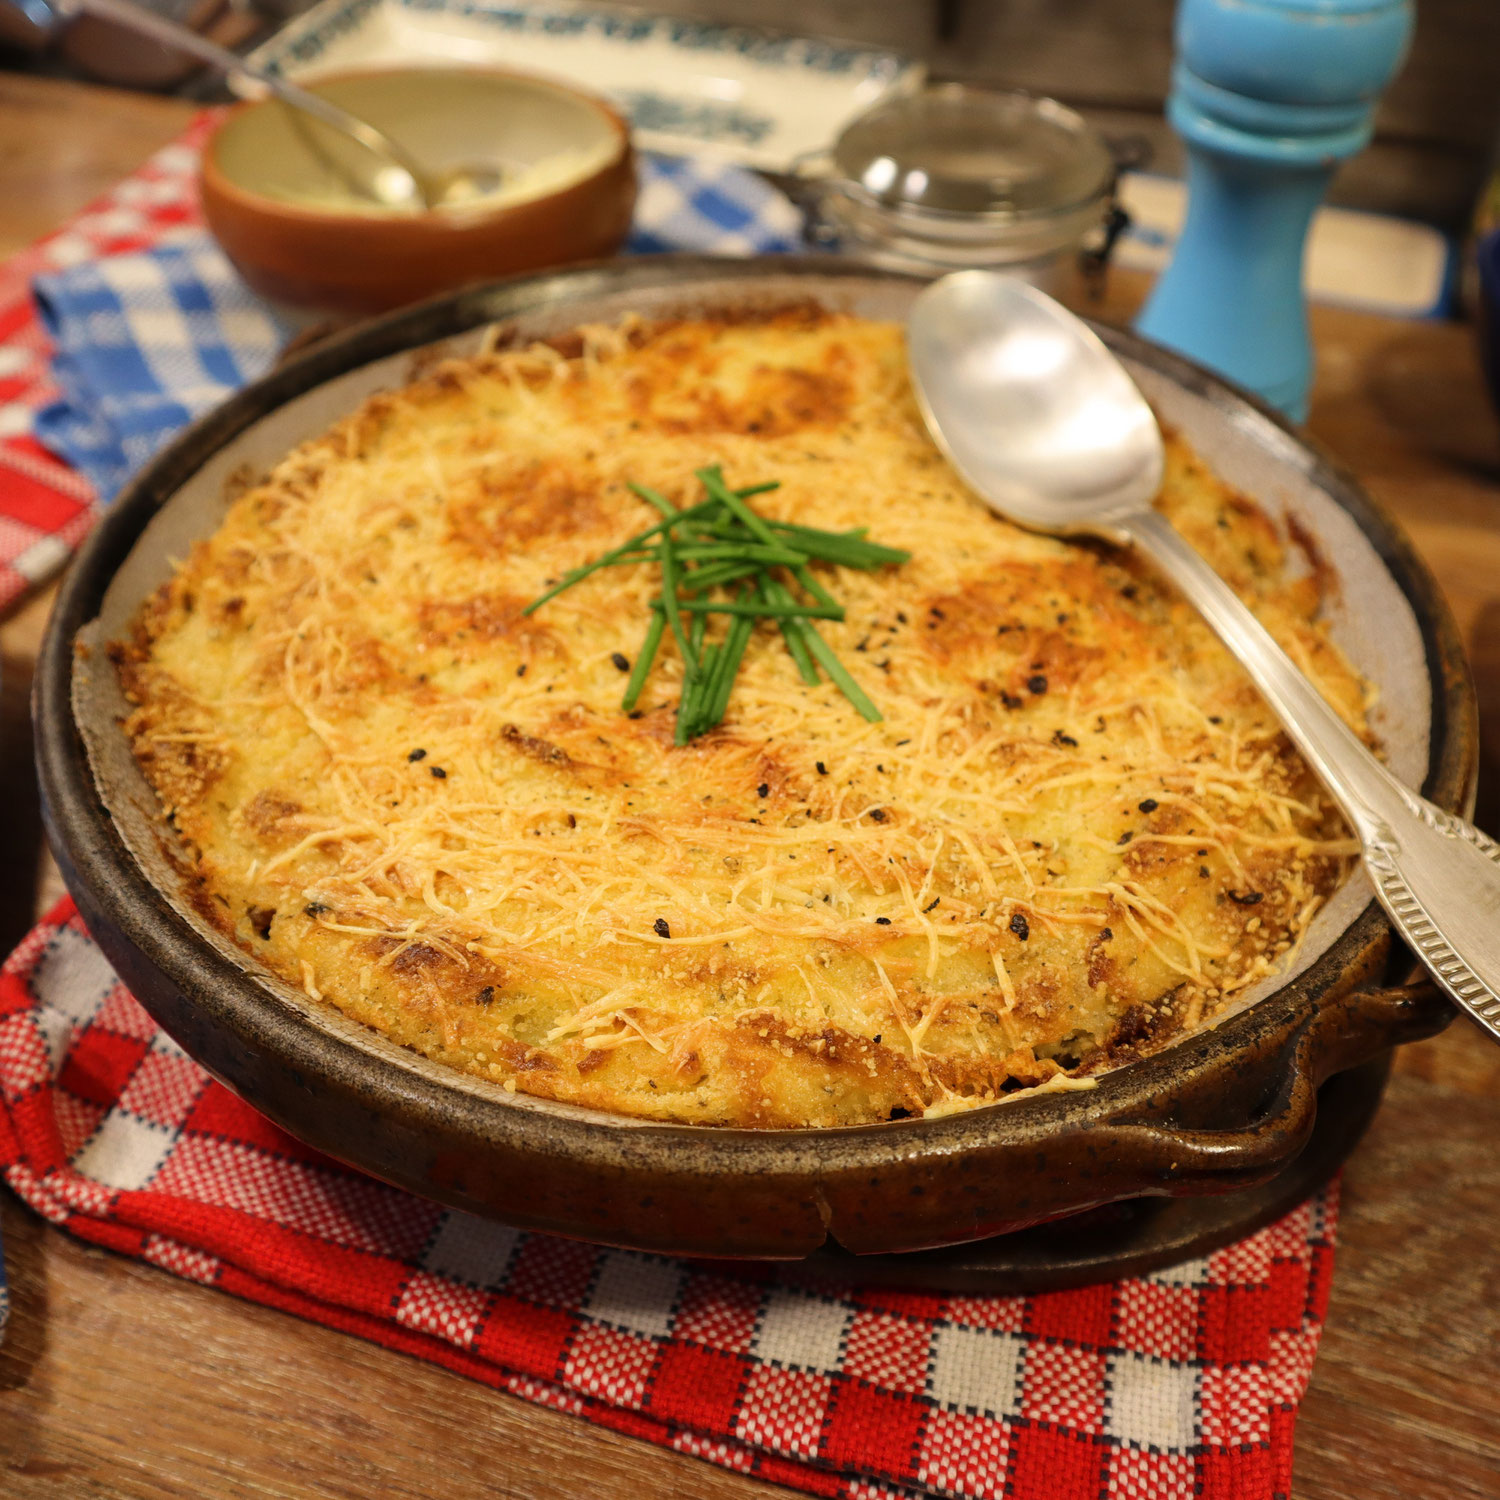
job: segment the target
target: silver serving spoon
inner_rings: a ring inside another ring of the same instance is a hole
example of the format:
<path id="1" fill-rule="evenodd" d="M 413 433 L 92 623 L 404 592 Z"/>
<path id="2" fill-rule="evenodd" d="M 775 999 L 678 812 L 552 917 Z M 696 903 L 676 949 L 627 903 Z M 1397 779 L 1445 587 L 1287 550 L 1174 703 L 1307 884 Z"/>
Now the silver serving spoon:
<path id="1" fill-rule="evenodd" d="M 503 182 L 503 171 L 494 164 L 471 164 L 434 173 L 428 170 L 387 134 L 328 99 L 266 71 L 182 25 L 125 0 L 66 0 L 65 14 L 88 13 L 134 31 L 203 60 L 225 72 L 250 77 L 286 103 L 346 135 L 379 161 L 369 173 L 352 174 L 350 179 L 359 193 L 387 207 L 419 210 L 460 205 L 496 190 Z"/>
<path id="2" fill-rule="evenodd" d="M 1000 514 L 1031 529 L 1062 535 L 1091 535 L 1143 549 L 1198 609 L 1245 668 L 1307 761 L 1342 808 L 1358 837 L 1379 899 L 1401 934 L 1457 1004 L 1500 1041 L 1500 846 L 1467 822 L 1443 811 L 1404 786 L 1368 751 L 1240 599 L 1152 505 L 1164 473 L 1164 446 L 1152 411 L 1122 366 L 1086 324 L 1016 277 L 967 270 L 937 280 L 915 299 L 908 331 L 910 367 L 916 394 L 931 433 L 965 481 Z"/>

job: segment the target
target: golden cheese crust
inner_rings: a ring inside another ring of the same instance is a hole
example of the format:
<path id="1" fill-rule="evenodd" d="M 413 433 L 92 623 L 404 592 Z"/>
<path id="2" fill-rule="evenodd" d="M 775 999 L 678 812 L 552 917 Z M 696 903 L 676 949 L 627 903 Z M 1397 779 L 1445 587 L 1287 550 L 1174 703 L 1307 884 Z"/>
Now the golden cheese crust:
<path id="1" fill-rule="evenodd" d="M 126 726 L 140 763 L 193 856 L 201 910 L 260 961 L 308 993 L 421 1053 L 528 1093 L 648 1118 L 758 1127 L 856 1124 L 970 1107 L 1034 1085 L 1063 1086 L 1160 1047 L 1281 962 L 1354 852 L 1344 827 L 1242 673 L 1189 607 L 1130 555 L 1025 533 L 1000 521 L 969 493 L 927 439 L 909 390 L 900 328 L 802 306 L 740 317 L 589 328 L 568 339 L 441 364 L 298 449 L 247 493 L 148 606 L 116 656 L 135 710 Z M 720 728 L 680 749 L 671 744 L 681 662 L 667 638 L 635 715 L 619 706 L 656 584 L 650 568 L 606 568 L 526 617 L 544 587 L 657 519 L 625 486 L 637 480 L 685 504 L 700 497 L 693 470 L 715 462 L 733 484 L 782 481 L 754 502 L 764 515 L 835 529 L 862 526 L 913 560 L 875 573 L 826 570 L 848 620 L 818 626 L 885 717 L 867 724 L 830 683 L 806 687 L 773 628 L 756 629 Z M 1363 686 L 1317 623 L 1318 575 L 1287 582 L 1275 527 L 1172 440 L 1161 508 L 1245 597 L 1351 724 L 1363 732 Z"/>

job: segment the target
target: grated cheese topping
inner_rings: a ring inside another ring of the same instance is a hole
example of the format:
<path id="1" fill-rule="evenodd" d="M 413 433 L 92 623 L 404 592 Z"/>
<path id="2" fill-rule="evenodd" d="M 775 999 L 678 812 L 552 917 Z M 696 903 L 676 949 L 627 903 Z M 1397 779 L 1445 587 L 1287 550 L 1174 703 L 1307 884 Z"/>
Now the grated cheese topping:
<path id="1" fill-rule="evenodd" d="M 976 1107 L 1025 1088 L 1076 1086 L 1195 1027 L 1284 960 L 1356 851 L 1345 827 L 1247 680 L 1191 609 L 1131 555 L 1026 533 L 999 520 L 968 491 L 927 439 L 909 391 L 900 329 L 807 306 L 774 313 L 585 329 L 569 339 L 441 364 L 299 448 L 249 491 L 153 600 L 116 656 L 135 710 L 126 728 L 167 815 L 196 857 L 204 913 L 290 983 L 423 1053 L 526 1092 L 646 1117 L 756 1126 L 842 1125 Z M 827 571 L 848 619 L 817 626 L 885 717 L 868 725 L 831 684 L 805 685 L 772 625 L 756 628 L 720 728 L 680 749 L 670 743 L 682 663 L 666 639 L 636 716 L 618 707 L 657 583 L 653 568 L 602 569 L 528 618 L 522 608 L 554 581 L 657 519 L 625 486 L 634 479 L 691 504 L 697 467 L 718 462 L 732 485 L 782 481 L 753 503 L 767 518 L 870 533 L 914 555 L 902 568 Z M 1318 577 L 1290 580 L 1274 526 L 1173 439 L 1161 507 L 1249 602 L 1352 726 L 1364 731 L 1364 687 L 1316 621 Z"/>

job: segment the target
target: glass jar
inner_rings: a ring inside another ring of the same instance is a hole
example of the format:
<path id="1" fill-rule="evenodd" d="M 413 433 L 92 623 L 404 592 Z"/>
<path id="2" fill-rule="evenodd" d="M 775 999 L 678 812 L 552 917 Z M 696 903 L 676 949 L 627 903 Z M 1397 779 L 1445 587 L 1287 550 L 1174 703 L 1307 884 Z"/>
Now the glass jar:
<path id="1" fill-rule="evenodd" d="M 811 239 L 886 268 L 936 276 L 956 269 L 976 267 L 1004 269 L 1046 286 L 1079 251 L 1100 248 L 1114 213 L 1115 160 L 1101 135 L 1076 112 L 1051 99 L 947 83 L 887 100 L 849 123 L 829 153 L 801 166 Z"/>

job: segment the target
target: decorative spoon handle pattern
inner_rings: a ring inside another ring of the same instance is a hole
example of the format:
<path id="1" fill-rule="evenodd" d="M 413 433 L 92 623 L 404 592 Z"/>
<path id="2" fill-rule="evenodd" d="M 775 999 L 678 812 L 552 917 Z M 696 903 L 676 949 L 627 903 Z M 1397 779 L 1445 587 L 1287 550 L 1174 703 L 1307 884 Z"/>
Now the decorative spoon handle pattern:
<path id="1" fill-rule="evenodd" d="M 1406 877 L 1411 853 L 1396 836 L 1366 841 L 1365 860 L 1380 900 L 1401 933 L 1448 995 L 1490 1034 L 1500 1041 L 1500 995 L 1492 978 L 1487 982 L 1462 955 L 1469 947 L 1462 936 L 1449 936 L 1444 905 L 1465 905 L 1490 892 L 1492 941 L 1500 944 L 1500 845 L 1476 828 L 1408 792 L 1410 811 L 1424 826 L 1433 846 L 1427 856 L 1437 864 L 1430 880 L 1417 886 Z"/>
<path id="2" fill-rule="evenodd" d="M 1120 520 L 1117 531 L 1149 553 L 1200 611 L 1242 663 L 1316 774 L 1337 800 L 1361 842 L 1377 896 L 1400 933 L 1452 999 L 1495 1039 L 1500 1041 L 1500 845 L 1467 822 L 1430 804 L 1396 779 L 1347 726 L 1244 603 L 1158 512 L 1146 510 Z"/>

